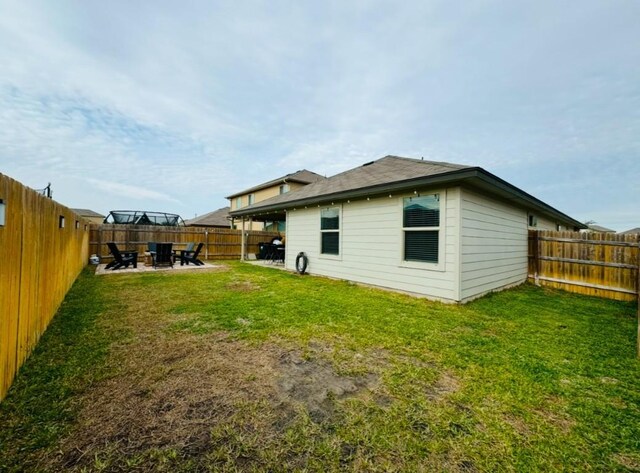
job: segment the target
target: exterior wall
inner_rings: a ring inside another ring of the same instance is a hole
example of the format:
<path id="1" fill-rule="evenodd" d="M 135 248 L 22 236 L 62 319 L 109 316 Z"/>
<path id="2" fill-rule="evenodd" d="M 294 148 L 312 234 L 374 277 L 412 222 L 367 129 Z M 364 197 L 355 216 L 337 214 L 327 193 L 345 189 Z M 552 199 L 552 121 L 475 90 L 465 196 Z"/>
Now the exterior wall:
<path id="1" fill-rule="evenodd" d="M 340 256 L 320 255 L 320 207 L 287 211 L 287 244 L 286 267 L 294 271 L 296 255 L 303 250 L 309 258 L 308 273 L 349 280 L 426 296 L 430 298 L 452 302 L 458 300 L 459 288 L 459 230 L 460 188 L 451 188 L 446 190 L 433 189 L 428 192 L 439 192 L 444 199 L 441 209 L 441 225 L 440 242 L 442 250 L 438 270 L 428 263 L 403 263 L 402 197 L 413 195 L 385 197 L 340 204 L 341 209 L 340 228 Z"/>
<path id="2" fill-rule="evenodd" d="M 263 189 L 253 192 L 254 196 L 254 203 L 260 202 L 272 197 L 276 196 L 280 194 L 279 190 L 280 184 L 274 186 Z M 289 187 L 290 187 L 289 192 L 299 189 L 304 186 L 304 184 L 298 183 L 288 183 Z M 249 193 L 238 196 L 242 198 L 241 208 L 248 206 L 248 199 Z M 231 211 L 238 209 L 236 202 L 237 197 L 233 197 L 235 198 L 230 199 L 230 205 Z"/>
<path id="3" fill-rule="evenodd" d="M 260 202 L 272 197 L 280 195 L 279 187 L 281 185 L 280 184 L 254 192 L 254 203 Z M 263 230 L 264 226 L 263 222 L 252 222 L 251 227 L 246 221 L 244 230 L 252 230 L 259 231 Z M 304 184 L 298 183 L 288 183 L 289 187 L 289 192 L 299 189 L 304 186 Z M 248 206 L 248 199 L 249 193 L 238 196 L 242 198 L 241 208 Z M 237 197 L 230 199 L 230 210 L 233 211 L 238 209 L 236 202 Z M 241 225 L 241 219 L 234 219 L 230 225 L 236 225 L 236 228 L 240 229 Z"/>
<path id="4" fill-rule="evenodd" d="M 517 284 L 526 281 L 528 257 L 528 215 L 526 210 L 517 208 L 498 200 L 463 189 L 461 205 L 461 247 L 460 300 L 466 301 L 491 291 Z"/>

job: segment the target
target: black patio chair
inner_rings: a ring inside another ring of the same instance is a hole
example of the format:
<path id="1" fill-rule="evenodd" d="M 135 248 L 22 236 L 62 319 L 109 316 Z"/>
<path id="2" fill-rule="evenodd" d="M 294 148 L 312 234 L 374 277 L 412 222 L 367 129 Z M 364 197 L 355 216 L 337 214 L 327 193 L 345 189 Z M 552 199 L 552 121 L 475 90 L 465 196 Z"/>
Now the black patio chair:
<path id="1" fill-rule="evenodd" d="M 172 243 L 156 243 L 156 251 L 151 253 L 153 265 L 154 269 L 160 266 L 169 266 L 173 267 L 174 261 L 174 254 L 172 250 Z"/>
<path id="2" fill-rule="evenodd" d="M 180 262 L 181 266 L 185 264 L 189 265 L 191 262 L 195 265 L 205 265 L 198 257 L 201 250 L 204 245 L 201 241 L 198 245 L 195 251 L 191 251 L 183 250 L 181 251 Z"/>
<path id="3" fill-rule="evenodd" d="M 137 264 L 138 252 L 126 250 L 127 251 L 120 251 L 117 246 L 114 242 L 110 242 L 106 244 L 114 258 L 115 259 L 106 265 L 105 269 L 110 269 L 114 270 L 122 268 L 122 267 L 127 268 L 131 263 L 133 266 L 133 268 L 137 268 Z"/>

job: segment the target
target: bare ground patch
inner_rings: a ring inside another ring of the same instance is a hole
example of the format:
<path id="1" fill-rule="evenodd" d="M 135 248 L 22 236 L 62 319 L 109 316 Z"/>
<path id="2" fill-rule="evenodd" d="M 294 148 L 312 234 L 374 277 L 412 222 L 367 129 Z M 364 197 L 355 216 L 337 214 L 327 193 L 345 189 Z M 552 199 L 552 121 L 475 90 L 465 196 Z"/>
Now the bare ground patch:
<path id="1" fill-rule="evenodd" d="M 134 338 L 116 347 L 111 359 L 116 375 L 98 383 L 80 399 L 81 408 L 75 427 L 54 452 L 39 463 L 46 470 L 105 469 L 109 471 L 127 471 L 135 464 L 137 471 L 153 471 L 160 467 L 152 452 L 172 451 L 179 460 L 191 459 L 196 467 L 213 453 L 219 457 L 230 437 L 237 435 L 255 435 L 256 451 L 266 439 L 279 435 L 293 421 L 303 415 L 315 422 L 322 422 L 332 417 L 336 401 L 377 388 L 378 376 L 371 373 L 364 376 L 341 376 L 321 353 L 303 358 L 299 352 L 274 343 L 258 345 L 234 339 L 224 332 L 201 336 L 185 333 L 170 333 L 162 330 L 167 321 L 151 321 L 147 315 L 130 321 L 129 329 L 135 332 Z"/>

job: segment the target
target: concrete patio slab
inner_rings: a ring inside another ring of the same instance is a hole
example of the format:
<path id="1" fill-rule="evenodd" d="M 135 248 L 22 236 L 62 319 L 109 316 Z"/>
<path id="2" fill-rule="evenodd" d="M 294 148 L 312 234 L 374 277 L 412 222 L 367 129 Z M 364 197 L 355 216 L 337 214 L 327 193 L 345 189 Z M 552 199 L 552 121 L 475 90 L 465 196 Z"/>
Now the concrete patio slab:
<path id="1" fill-rule="evenodd" d="M 198 266 L 191 264 L 182 266 L 178 263 L 174 264 L 173 268 L 168 266 L 158 267 L 157 269 L 152 266 L 148 266 L 143 263 L 138 263 L 137 268 L 131 268 L 133 267 L 118 269 L 117 270 L 105 269 L 107 264 L 101 264 L 97 266 L 95 274 L 97 275 L 114 274 L 125 274 L 151 272 L 172 272 L 195 271 L 200 271 L 210 269 L 217 269 L 222 267 L 222 265 L 209 263 L 205 262 L 205 265 Z"/>

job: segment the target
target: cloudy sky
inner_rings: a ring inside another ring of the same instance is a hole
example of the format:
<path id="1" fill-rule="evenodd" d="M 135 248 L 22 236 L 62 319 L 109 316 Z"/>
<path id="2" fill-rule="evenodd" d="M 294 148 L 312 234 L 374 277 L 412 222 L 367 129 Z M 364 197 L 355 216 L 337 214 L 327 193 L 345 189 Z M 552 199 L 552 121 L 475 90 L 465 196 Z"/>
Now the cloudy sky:
<path id="1" fill-rule="evenodd" d="M 169 2 L 0 0 L 0 171 L 36 189 L 51 181 L 55 199 L 65 205 L 107 212 L 112 209 L 139 209 L 175 212 L 187 219 L 226 205 L 225 195 L 303 168 L 328 176 L 389 154 L 481 166 L 579 220 L 591 220 L 620 231 L 640 225 L 640 4 L 637 0 L 513 1 L 289 1 Z"/>

